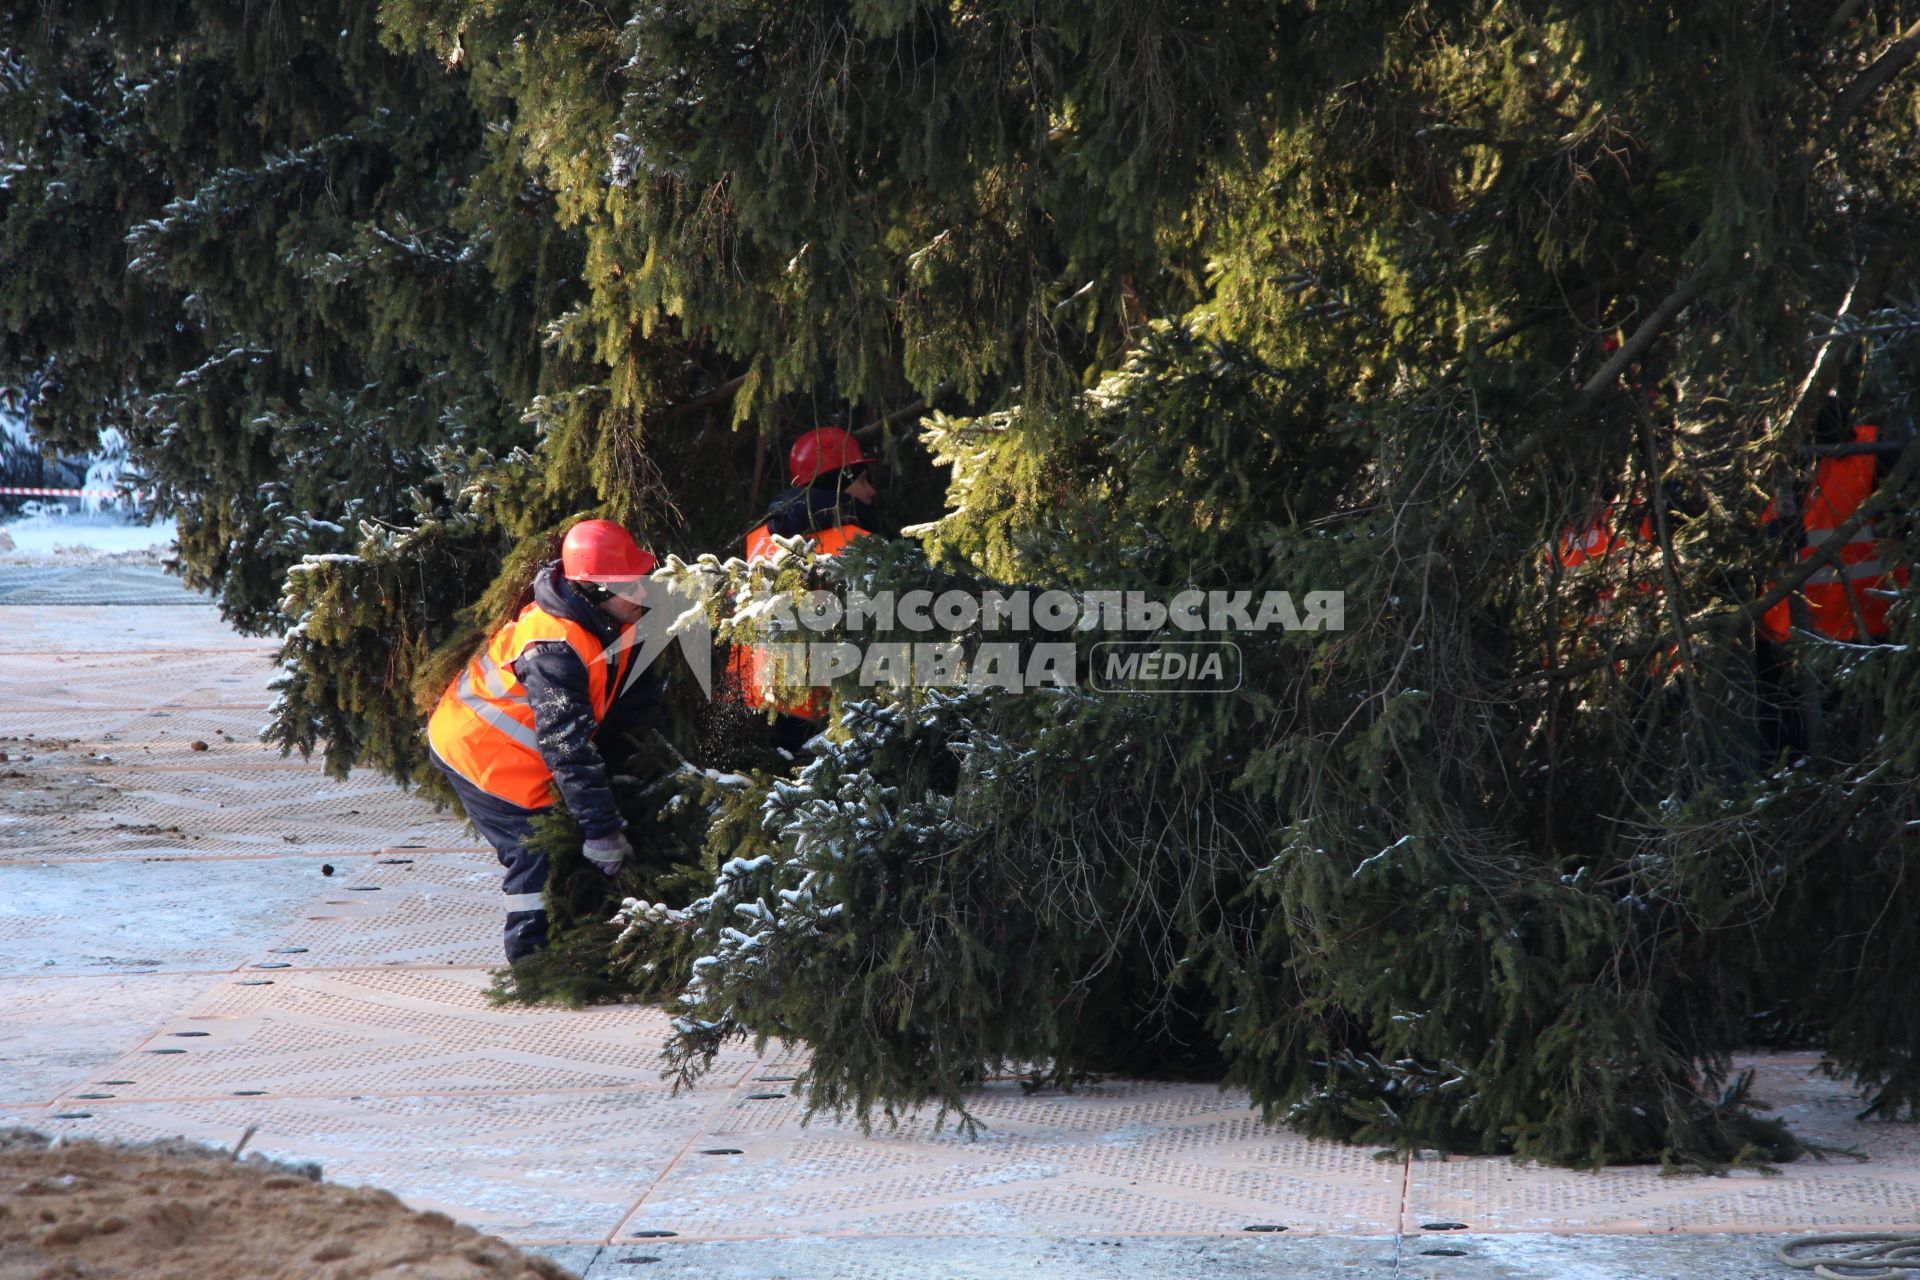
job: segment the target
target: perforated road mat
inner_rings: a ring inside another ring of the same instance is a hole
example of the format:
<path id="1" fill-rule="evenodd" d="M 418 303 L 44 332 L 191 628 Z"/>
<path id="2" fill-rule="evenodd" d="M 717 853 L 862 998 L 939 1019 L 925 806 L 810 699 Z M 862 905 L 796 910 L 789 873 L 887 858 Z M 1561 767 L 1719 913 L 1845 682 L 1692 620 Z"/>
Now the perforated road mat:
<path id="1" fill-rule="evenodd" d="M 110 765 L 90 770 L 47 770 L 35 773 L 0 766 L 0 861 L 51 856 L 150 857 L 185 851 L 211 855 L 254 855 L 270 853 L 347 853 L 400 844 L 462 848 L 473 844 L 463 825 L 379 777 L 336 782 L 307 769 L 189 770 L 132 769 Z"/>
<path id="2" fill-rule="evenodd" d="M 112 1090 L 117 1098 L 221 1099 L 249 1089 L 271 1097 L 396 1096 L 420 1092 L 464 1095 L 664 1088 L 660 1050 L 668 1030 L 666 1014 L 649 1006 L 564 1010 L 496 1006 L 486 998 L 487 974 L 479 968 L 415 968 L 297 971 L 247 966 L 171 1019 L 151 1041 L 114 1064 L 111 1074 L 129 1082 Z M 734 1084 L 755 1061 L 750 1053 L 734 1052 L 722 1059 L 715 1083 Z"/>
<path id="3" fill-rule="evenodd" d="M 334 856 L 334 863 L 320 857 L 108 859 L 0 862 L 0 989 L 11 990 L 43 979 L 170 972 L 228 973 L 261 959 L 266 940 L 278 936 L 336 879 L 348 879 L 377 855 Z"/>
<path id="4" fill-rule="evenodd" d="M 120 763 L 131 763 L 134 746 L 189 748 L 197 741 L 217 750 L 224 744 L 260 745 L 259 733 L 270 718 L 265 703 L 257 705 L 174 706 L 136 705 L 119 708 L 0 708 L 0 740 L 33 738 L 82 747 L 92 761 L 97 753 L 120 756 Z"/>
<path id="5" fill-rule="evenodd" d="M 447 1014 L 443 985 L 414 972 L 371 980 L 296 974 L 244 1002 L 214 993 L 38 1112 L 52 1131 L 144 1138 L 173 1132 L 217 1142 L 258 1124 L 255 1146 L 276 1156 L 317 1159 L 348 1181 L 377 1181 L 520 1242 L 1027 1237 L 1238 1237 L 1259 1233 L 1425 1236 L 1439 1247 L 1487 1232 L 1674 1233 L 1865 1229 L 1913 1221 L 1920 1184 L 1895 1152 L 1872 1152 L 1872 1164 L 1789 1166 L 1779 1177 L 1665 1177 L 1649 1167 L 1586 1173 L 1518 1167 L 1501 1159 L 1377 1160 L 1371 1151 L 1313 1142 L 1261 1124 L 1242 1096 L 1201 1086 L 1112 1081 L 1067 1094 L 1028 1095 L 1018 1082 L 992 1082 L 972 1102 L 984 1128 L 974 1140 L 921 1114 L 871 1133 L 827 1117 L 803 1126 L 785 1074 L 748 1063 L 737 1080 L 680 1091 L 636 1077 L 659 1026 L 634 1010 L 610 1011 L 597 1026 L 563 1030 L 538 1011 Z M 1790 1087 L 1798 1064 L 1762 1065 L 1763 1083 Z M 1847 1105 L 1829 1089 L 1824 1102 L 1838 1117 Z"/>
<path id="6" fill-rule="evenodd" d="M 314 762 L 286 756 L 260 741 L 275 678 L 272 650 L 257 648 L 167 653 L 94 652 L 0 653 L 0 862 L 51 857 L 147 858 L 188 853 L 204 856 L 354 853 L 398 845 L 472 849 L 476 841 L 462 823 L 403 792 L 381 775 L 360 773 L 345 781 L 329 780 Z"/>
<path id="7" fill-rule="evenodd" d="M 237 663 L 232 652 L 156 654 L 111 652 L 65 654 L 0 653 L 0 703 L 10 712 L 45 710 L 131 711 L 181 707 L 265 708 L 273 697 L 268 685 L 276 675 L 270 661 L 250 660 Z"/>
<path id="8" fill-rule="evenodd" d="M 252 1127 L 252 1150 L 321 1162 L 338 1181 L 375 1184 L 521 1243 L 585 1244 L 592 1275 L 632 1274 L 644 1257 L 671 1274 L 788 1275 L 894 1275 L 883 1255 L 845 1252 L 858 1244 L 912 1251 L 935 1242 L 1091 1241 L 1136 1250 L 1102 1270 L 1025 1243 L 1008 1248 L 1041 1274 L 1130 1276 L 1179 1240 L 1215 1241 L 1237 1274 L 1297 1273 L 1290 1256 L 1239 1245 L 1312 1236 L 1381 1238 L 1347 1260 L 1369 1274 L 1489 1274 L 1438 1269 L 1544 1233 L 1704 1233 L 1895 1227 L 1920 1220 L 1920 1132 L 1854 1120 L 1857 1101 L 1807 1057 L 1756 1058 L 1757 1092 L 1805 1135 L 1862 1156 L 1788 1165 L 1777 1176 L 1665 1177 L 1651 1167 L 1576 1173 L 1481 1159 L 1414 1160 L 1305 1139 L 1265 1124 L 1243 1094 L 1197 1085 L 1108 1080 L 1065 1095 L 994 1080 L 971 1099 L 977 1138 L 919 1112 L 866 1133 L 849 1120 L 804 1116 L 802 1046 L 737 1044 L 691 1089 L 662 1077 L 670 1014 L 645 1005 L 568 1010 L 495 1005 L 488 996 L 501 922 L 498 865 L 461 825 L 377 776 L 329 781 L 316 763 L 283 758 L 254 739 L 267 711 L 272 649 L 221 643 L 204 610 L 13 610 L 38 629 L 0 635 L 0 1119 L 55 1133 L 144 1138 L 179 1134 L 232 1147 Z M 814 1241 L 825 1269 L 721 1250 Z M 135 660 L 81 642 L 119 628 L 151 649 Z M 1639 1262 L 1582 1274 L 1681 1274 Z M 1197 1253 L 1178 1275 L 1225 1276 Z M 983 1253 L 973 1275 L 1007 1274 Z M 1518 1243 L 1501 1257 L 1546 1258 Z"/>

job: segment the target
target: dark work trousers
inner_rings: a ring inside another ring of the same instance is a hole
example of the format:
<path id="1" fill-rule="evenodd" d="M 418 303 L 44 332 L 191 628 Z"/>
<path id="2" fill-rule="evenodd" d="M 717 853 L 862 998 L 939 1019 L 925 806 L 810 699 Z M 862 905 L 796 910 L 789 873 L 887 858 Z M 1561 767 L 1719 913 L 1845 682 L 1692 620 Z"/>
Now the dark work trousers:
<path id="1" fill-rule="evenodd" d="M 506 872 L 503 886 L 506 895 L 505 952 L 509 964 L 546 948 L 548 920 L 542 896 L 548 873 L 548 858 L 528 847 L 534 819 L 548 810 L 522 808 L 483 792 L 430 751 L 434 763 L 448 779 L 474 827 L 493 847 Z"/>

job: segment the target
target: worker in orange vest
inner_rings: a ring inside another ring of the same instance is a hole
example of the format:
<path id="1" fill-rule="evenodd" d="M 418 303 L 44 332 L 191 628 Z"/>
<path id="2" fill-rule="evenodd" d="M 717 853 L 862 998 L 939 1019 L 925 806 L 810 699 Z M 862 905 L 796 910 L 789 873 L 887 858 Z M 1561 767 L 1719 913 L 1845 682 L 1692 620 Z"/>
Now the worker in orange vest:
<path id="1" fill-rule="evenodd" d="M 1621 562 L 1612 559 L 1643 561 L 1659 554 L 1651 516 L 1644 513 L 1640 503 L 1622 509 L 1620 503 L 1610 501 L 1600 506 L 1592 517 L 1565 528 L 1547 557 L 1559 569 L 1597 577 L 1600 584 L 1591 588 L 1592 607 L 1571 635 L 1576 645 L 1617 620 L 1614 616 L 1616 592 L 1608 576 L 1618 576 Z M 1656 583 L 1637 576 L 1630 585 L 1640 594 L 1658 590 Z"/>
<path id="2" fill-rule="evenodd" d="M 633 669 L 632 628 L 645 611 L 645 579 L 657 562 L 623 527 L 605 519 L 577 523 L 565 536 L 560 560 L 543 566 L 534 579 L 531 601 L 494 634 L 440 697 L 427 727 L 432 760 L 448 779 L 474 826 L 492 844 L 506 871 L 505 949 L 509 964 L 545 948 L 548 925 L 543 897 L 548 859 L 528 846 L 534 820 L 562 800 L 583 831 L 585 856 L 611 878 L 631 851 L 596 737 L 610 722 L 629 723 L 660 698 L 660 681 Z"/>
<path id="3" fill-rule="evenodd" d="M 1605 501 L 1592 508 L 1589 516 L 1566 527 L 1545 554 L 1551 568 L 1594 580 L 1588 590 L 1593 604 L 1577 626 L 1569 630 L 1574 646 L 1591 645 L 1609 625 L 1618 626 L 1627 601 L 1618 601 L 1615 582 L 1626 578 L 1636 596 L 1643 598 L 1661 589 L 1656 580 L 1660 545 L 1654 525 L 1653 506 L 1643 499 L 1620 501 L 1610 493 Z M 1663 415 L 1664 387 L 1643 385 L 1638 364 L 1624 377 L 1630 391 L 1641 399 L 1648 411 Z M 1669 511 L 1679 518 L 1696 514 L 1695 507 L 1664 481 L 1661 490 Z M 1620 348 L 1624 335 L 1617 329 L 1601 338 L 1600 353 L 1610 357 Z M 1656 660 L 1655 669 L 1660 670 L 1663 660 Z"/>
<path id="4" fill-rule="evenodd" d="M 1617 525 L 1619 514 L 1616 503 L 1609 502 L 1603 505 L 1594 516 L 1582 524 L 1571 525 L 1563 532 L 1552 558 L 1563 567 L 1571 569 L 1587 563 L 1598 563 L 1627 548 L 1630 541 L 1628 533 Z M 1651 545 L 1656 543 L 1650 516 L 1642 515 L 1634 532 L 1639 542 Z M 1612 594 L 1609 589 L 1600 598 L 1609 600 Z"/>
<path id="5" fill-rule="evenodd" d="M 878 499 L 870 472 L 871 463 L 852 434 L 831 425 L 804 433 L 788 451 L 790 486 L 775 497 L 764 519 L 746 534 L 745 551 L 748 562 L 770 559 L 776 552 L 773 537 L 806 536 L 821 555 L 836 555 L 855 539 L 877 531 L 873 505 Z M 753 710 L 776 709 L 773 738 L 775 746 L 791 752 L 817 731 L 817 722 L 826 714 L 826 699 L 820 691 L 798 701 L 780 698 L 772 688 L 766 655 L 755 647 L 738 651 L 733 671 L 743 699 Z"/>
<path id="6" fill-rule="evenodd" d="M 1906 565 L 1883 563 L 1880 540 L 1871 521 L 1864 523 L 1823 567 L 1815 571 L 1797 593 L 1805 602 L 1808 623 L 1815 632 L 1834 640 L 1856 642 L 1886 635 L 1890 592 L 1908 585 L 1911 573 Z M 1818 461 L 1812 483 L 1800 506 L 1797 559 L 1804 561 L 1818 553 L 1874 492 L 1884 456 L 1878 426 L 1863 424 L 1851 427 L 1851 447 L 1844 442 Z M 1787 642 L 1793 626 L 1791 597 L 1774 605 L 1759 620 L 1760 635 L 1778 645 Z M 1765 524 L 1774 521 L 1775 509 L 1771 502 L 1761 518 Z"/>

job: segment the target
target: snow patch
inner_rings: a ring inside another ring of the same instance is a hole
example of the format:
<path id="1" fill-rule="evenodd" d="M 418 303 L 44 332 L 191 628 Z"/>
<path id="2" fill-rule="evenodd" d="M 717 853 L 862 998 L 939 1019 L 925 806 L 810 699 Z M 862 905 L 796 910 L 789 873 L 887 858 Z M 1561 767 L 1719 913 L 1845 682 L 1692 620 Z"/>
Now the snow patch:
<path id="1" fill-rule="evenodd" d="M 175 553 L 176 526 L 171 519 L 148 525 L 135 524 L 114 513 L 62 515 L 48 514 L 10 521 L 1 526 L 14 545 L 5 555 L 6 562 L 18 564 L 45 560 L 96 562 L 117 558 L 148 558 L 157 560 Z"/>

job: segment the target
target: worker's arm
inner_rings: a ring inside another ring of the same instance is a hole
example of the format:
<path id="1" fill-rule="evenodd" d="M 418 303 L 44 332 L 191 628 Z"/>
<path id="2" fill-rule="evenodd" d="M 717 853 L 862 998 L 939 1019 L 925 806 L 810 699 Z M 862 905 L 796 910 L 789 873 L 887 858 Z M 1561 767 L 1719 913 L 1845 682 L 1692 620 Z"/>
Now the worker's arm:
<path id="1" fill-rule="evenodd" d="M 621 832 L 623 822 L 610 789 L 606 764 L 593 740 L 596 724 L 589 692 L 588 674 L 578 655 L 564 642 L 531 644 L 512 664 L 527 692 L 534 713 L 537 747 L 551 772 L 564 802 L 588 840 L 611 838 Z"/>

